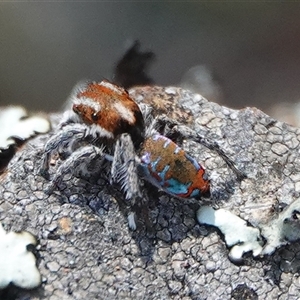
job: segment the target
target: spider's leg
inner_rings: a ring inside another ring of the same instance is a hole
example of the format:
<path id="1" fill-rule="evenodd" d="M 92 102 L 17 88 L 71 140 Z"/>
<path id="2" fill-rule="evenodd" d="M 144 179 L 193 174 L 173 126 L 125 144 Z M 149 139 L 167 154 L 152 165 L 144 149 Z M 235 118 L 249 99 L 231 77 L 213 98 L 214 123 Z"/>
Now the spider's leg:
<path id="1" fill-rule="evenodd" d="M 139 181 L 137 169 L 139 161 L 135 153 L 135 149 L 133 143 L 129 134 L 122 134 L 116 143 L 115 148 L 114 156 L 112 164 L 111 175 L 112 182 L 119 182 L 127 200 L 131 199 L 131 204 L 134 205 L 135 203 L 135 199 L 142 197 Z"/>
<path id="2" fill-rule="evenodd" d="M 97 165 L 100 169 L 103 163 L 104 159 L 108 159 L 106 157 L 110 158 L 110 156 L 104 153 L 102 148 L 97 147 L 92 145 L 87 145 L 89 146 L 82 147 L 77 150 L 64 161 L 59 167 L 56 172 L 54 177 L 51 181 L 51 183 L 47 186 L 46 191 L 47 194 L 51 194 L 55 188 L 59 186 L 63 180 L 65 175 L 69 174 L 73 174 L 75 173 L 83 176 L 91 173 L 87 166 L 91 165 L 90 161 L 97 161 Z"/>
<path id="3" fill-rule="evenodd" d="M 217 152 L 220 157 L 222 157 L 228 166 L 236 175 L 238 180 L 241 181 L 248 177 L 247 176 L 247 175 L 238 169 L 232 159 L 230 159 L 224 151 L 220 148 L 219 144 L 211 140 L 207 139 L 200 135 L 196 133 L 189 133 L 187 132 L 186 138 L 189 138 L 203 145 L 209 149 L 214 151 Z"/>
<path id="4" fill-rule="evenodd" d="M 67 125 L 63 127 L 47 141 L 41 161 L 40 169 L 39 169 L 38 173 L 44 177 L 49 178 L 48 168 L 49 170 L 49 161 L 52 153 L 59 153 L 62 158 L 65 158 L 71 155 L 73 152 L 79 145 L 83 141 L 88 139 L 88 137 L 93 135 L 93 131 L 91 134 L 89 129 L 85 124 L 77 124 Z"/>
<path id="5" fill-rule="evenodd" d="M 119 183 L 121 187 L 125 194 L 125 199 L 130 201 L 131 212 L 128 215 L 128 219 L 129 227 L 133 230 L 137 229 L 135 218 L 136 220 L 136 212 L 140 212 L 143 211 L 145 201 L 146 201 L 141 190 L 140 185 L 140 181 L 138 175 L 138 166 L 140 162 L 138 158 L 135 153 L 134 145 L 129 134 L 122 134 L 116 143 L 115 148 L 111 171 L 111 179 L 112 183 Z"/>
<path id="6" fill-rule="evenodd" d="M 217 142 L 213 141 L 202 136 L 187 126 L 179 124 L 171 119 L 164 115 L 156 118 L 153 122 L 154 123 L 153 127 L 157 127 L 157 124 L 163 125 L 163 135 L 169 136 L 176 135 L 186 139 L 190 139 L 196 142 L 201 144 L 207 148 L 218 153 L 219 156 L 223 158 L 223 159 L 229 167 L 231 169 L 234 171 L 239 181 L 241 181 L 247 177 L 244 173 L 239 170 L 238 169 L 232 159 L 230 159 L 227 155 L 221 148 Z"/>

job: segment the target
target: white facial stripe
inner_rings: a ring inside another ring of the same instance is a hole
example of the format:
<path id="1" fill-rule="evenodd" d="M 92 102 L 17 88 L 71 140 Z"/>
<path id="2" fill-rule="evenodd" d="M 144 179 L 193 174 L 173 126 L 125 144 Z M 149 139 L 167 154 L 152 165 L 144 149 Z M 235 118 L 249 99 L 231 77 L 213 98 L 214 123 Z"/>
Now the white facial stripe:
<path id="1" fill-rule="evenodd" d="M 62 119 L 60 123 L 60 124 L 71 123 L 81 123 L 82 121 L 80 117 L 72 110 L 68 110 L 64 112 Z"/>
<path id="2" fill-rule="evenodd" d="M 90 107 L 96 112 L 99 112 L 101 110 L 101 106 L 100 103 L 97 102 L 91 98 L 82 97 L 80 98 L 76 97 L 73 99 L 73 103 L 76 105 L 81 105 L 79 104 Z"/>
<path id="3" fill-rule="evenodd" d="M 120 95 L 122 95 L 123 94 L 123 90 L 108 82 L 104 81 L 103 81 L 99 84 L 102 86 L 112 90 Z"/>
<path id="4" fill-rule="evenodd" d="M 134 123 L 135 120 L 134 115 L 132 112 L 123 105 L 122 104 L 121 102 L 117 102 L 113 104 L 113 108 L 115 108 L 121 116 L 122 118 L 126 120 L 130 123 Z"/>
<path id="5" fill-rule="evenodd" d="M 103 128 L 98 125 L 94 124 L 92 124 L 91 127 L 90 133 L 92 133 L 92 135 L 96 135 L 97 133 L 102 137 L 106 137 L 112 139 L 114 138 L 114 136 L 112 132 L 108 131 L 107 130 Z"/>

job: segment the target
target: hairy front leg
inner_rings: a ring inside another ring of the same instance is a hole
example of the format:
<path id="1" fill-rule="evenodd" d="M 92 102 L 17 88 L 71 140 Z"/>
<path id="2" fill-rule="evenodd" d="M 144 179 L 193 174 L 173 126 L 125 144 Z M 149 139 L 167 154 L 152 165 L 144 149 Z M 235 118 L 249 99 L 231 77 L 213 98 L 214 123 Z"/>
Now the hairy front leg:
<path id="1" fill-rule="evenodd" d="M 100 171 L 103 164 L 104 166 L 104 161 L 111 157 L 102 151 L 105 150 L 92 145 L 88 145 L 77 150 L 64 161 L 63 162 L 56 171 L 55 175 L 49 184 L 46 189 L 46 194 L 51 194 L 56 188 L 60 186 L 65 176 L 69 174 L 76 175 L 74 174 L 84 177 L 91 174 L 93 172 L 88 168 L 93 164 L 93 171 L 95 168 L 95 162 L 97 162 L 97 167 Z"/>
<path id="2" fill-rule="evenodd" d="M 111 172 L 111 178 L 112 182 L 115 182 L 120 184 L 123 191 L 127 200 L 130 200 L 132 205 L 136 204 L 134 199 L 142 197 L 138 175 L 137 169 L 139 164 L 139 160 L 135 153 L 135 149 L 133 143 L 129 134 L 122 134 L 116 143 L 115 148 Z"/>
<path id="3" fill-rule="evenodd" d="M 136 223 L 136 219 L 137 215 L 142 216 L 145 222 L 148 229 L 153 227 L 150 224 L 148 213 L 148 201 L 147 195 L 143 195 L 141 188 L 141 180 L 139 179 L 138 168 L 140 161 L 135 152 L 135 149 L 133 143 L 129 134 L 122 134 L 120 138 L 116 142 L 114 155 L 112 164 L 111 175 L 111 179 L 112 183 L 118 183 L 125 194 L 125 198 L 128 202 L 131 210 L 128 216 L 128 223 L 131 230 L 136 230 L 137 226 Z"/>
<path id="4" fill-rule="evenodd" d="M 73 124 L 67 125 L 63 127 L 48 140 L 45 146 L 43 155 L 41 161 L 40 167 L 38 173 L 44 177 L 49 179 L 49 162 L 52 154 L 58 153 L 62 159 L 65 159 L 71 155 L 79 145 L 86 141 L 92 140 L 92 139 L 96 138 L 94 133 L 92 132 L 90 128 L 83 124 L 77 123 L 79 124 Z"/>

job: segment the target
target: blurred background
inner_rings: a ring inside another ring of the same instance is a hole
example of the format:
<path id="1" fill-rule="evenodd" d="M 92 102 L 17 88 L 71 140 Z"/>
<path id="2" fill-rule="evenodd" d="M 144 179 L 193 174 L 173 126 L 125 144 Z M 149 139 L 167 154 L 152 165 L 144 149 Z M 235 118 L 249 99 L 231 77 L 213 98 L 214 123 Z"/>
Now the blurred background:
<path id="1" fill-rule="evenodd" d="M 82 2 L 54 2 L 40 3 L 30 2 L 0 3 L 0 106 L 12 104 L 20 104 L 32 110 L 55 111 L 60 109 L 75 84 L 82 79 L 102 80 L 103 78 L 112 79 L 115 65 L 135 40 L 141 41 L 141 51 L 153 51 L 156 57 L 148 72 L 157 85 L 180 85 L 201 93 L 210 100 L 234 108 L 242 108 L 246 106 L 256 106 L 272 116 L 296 125 L 300 125 L 300 38 L 300 4 L 296 3 L 222 2 L 201 3 L 141 2 Z"/>

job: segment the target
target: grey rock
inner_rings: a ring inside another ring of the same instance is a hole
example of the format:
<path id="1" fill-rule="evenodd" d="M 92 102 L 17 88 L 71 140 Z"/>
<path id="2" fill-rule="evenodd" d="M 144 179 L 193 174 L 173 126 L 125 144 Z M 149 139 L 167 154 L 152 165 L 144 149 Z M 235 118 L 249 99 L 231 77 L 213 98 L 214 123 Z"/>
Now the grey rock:
<path id="1" fill-rule="evenodd" d="M 43 148 L 50 134 L 46 134 L 34 138 L 27 142 L 11 161 L 5 173 L 1 175 L 0 221 L 8 230 L 26 230 L 35 234 L 40 242 L 38 250 L 38 267 L 44 280 L 38 289 L 31 291 L 13 290 L 16 299 L 112 299 L 246 299 L 297 298 L 299 289 L 298 275 L 300 266 L 300 245 L 296 242 L 297 236 L 290 240 L 280 237 L 274 243 L 274 253 L 257 259 L 247 254 L 239 265 L 233 264 L 228 258 L 228 250 L 222 237 L 216 229 L 199 225 L 195 220 L 196 211 L 204 203 L 191 200 L 184 202 L 158 192 L 157 199 L 151 199 L 150 216 L 154 216 L 153 233 L 148 233 L 141 219 L 139 229 L 133 233 L 128 228 L 125 213 L 116 200 L 117 195 L 108 183 L 99 179 L 96 185 L 88 179 L 70 178 L 50 196 L 43 193 L 49 181 L 36 174 Z M 146 87 L 131 89 L 130 93 L 138 102 L 154 103 L 169 102 L 175 109 L 169 111 L 169 115 L 218 143 L 242 171 L 247 174 L 247 179 L 239 182 L 234 174 L 217 154 L 201 145 L 185 141 L 182 146 L 205 166 L 211 182 L 211 192 L 210 204 L 216 208 L 224 208 L 247 220 L 251 225 L 264 231 L 266 224 L 285 224 L 297 229 L 297 220 L 290 216 L 282 218 L 293 205 L 297 208 L 300 178 L 299 173 L 300 168 L 299 152 L 300 130 L 275 120 L 254 108 L 232 110 L 207 101 L 199 95 L 177 88 Z M 54 131 L 61 114 L 51 116 Z M 28 167 L 33 169 L 28 177 Z M 51 166 L 51 172 L 55 172 L 55 166 Z M 0 299 L 5 293 L 0 290 Z M 162 110 L 169 107 L 163 104 Z"/>

